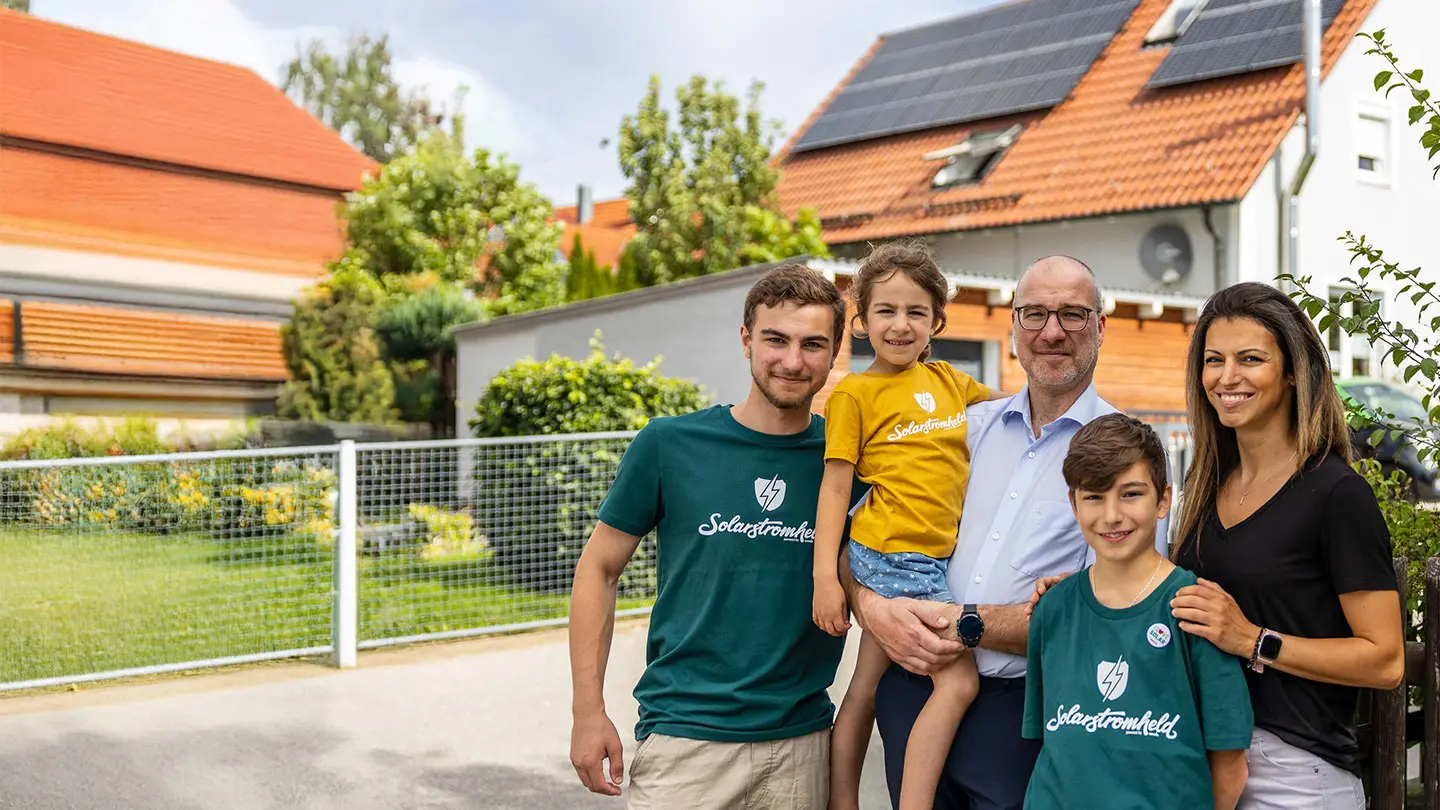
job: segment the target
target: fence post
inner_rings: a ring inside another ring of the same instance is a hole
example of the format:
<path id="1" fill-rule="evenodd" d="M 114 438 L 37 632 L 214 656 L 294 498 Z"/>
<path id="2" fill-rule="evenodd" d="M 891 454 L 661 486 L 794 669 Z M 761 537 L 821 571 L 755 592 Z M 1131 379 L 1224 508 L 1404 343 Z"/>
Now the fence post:
<path id="1" fill-rule="evenodd" d="M 1405 804 L 1406 782 L 1406 718 L 1407 690 L 1403 678 L 1400 686 L 1392 690 L 1367 690 L 1371 707 L 1371 809 L 1376 810 L 1403 810 Z M 1394 558 L 1393 563 L 1396 573 L 1402 611 L 1406 601 L 1406 580 L 1407 564 L 1405 558 Z"/>
<path id="2" fill-rule="evenodd" d="M 356 448 L 353 440 L 343 440 L 339 446 L 337 480 L 337 505 L 338 531 L 334 552 L 333 628 L 334 664 L 340 668 L 354 667 L 357 663 L 358 587 L 357 566 L 357 532 L 358 520 Z"/>
<path id="3" fill-rule="evenodd" d="M 1424 585 L 1425 659 L 1423 689 L 1424 723 L 1424 737 L 1422 751 L 1422 780 L 1424 792 L 1424 806 L 1428 809 L 1440 809 L 1440 769 L 1437 765 L 1437 759 L 1440 755 L 1440 707 L 1436 707 L 1440 688 L 1440 558 L 1432 557 L 1426 560 Z"/>

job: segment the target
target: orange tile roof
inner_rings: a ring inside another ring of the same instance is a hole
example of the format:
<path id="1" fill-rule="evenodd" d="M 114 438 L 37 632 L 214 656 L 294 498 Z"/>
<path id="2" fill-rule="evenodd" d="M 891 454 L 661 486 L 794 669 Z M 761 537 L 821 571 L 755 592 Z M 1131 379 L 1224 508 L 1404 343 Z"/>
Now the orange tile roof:
<path id="1" fill-rule="evenodd" d="M 575 235 L 579 234 L 585 249 L 594 251 L 597 263 L 602 266 L 616 266 L 625 246 L 638 230 L 629 217 L 629 198 L 620 198 L 595 202 L 591 219 L 583 225 L 578 224 L 577 206 L 555 207 L 553 219 L 564 224 L 565 228 L 561 243 L 561 250 L 568 258 L 573 247 Z"/>
<path id="2" fill-rule="evenodd" d="M 0 148 L 0 242 L 248 268 L 286 275 L 319 276 L 327 261 L 340 255 L 344 245 L 342 225 L 336 214 L 339 193 L 245 183 L 20 149 Z"/>
<path id="3" fill-rule="evenodd" d="M 789 214 L 804 206 L 816 207 L 827 224 L 825 236 L 832 244 L 1236 200 L 1245 195 L 1298 117 L 1304 92 L 1304 65 L 1298 64 L 1158 90 L 1143 87 L 1169 49 L 1142 48 L 1143 38 L 1171 0 L 1144 0 L 1067 100 L 1050 110 L 797 153 L 787 152 L 806 127 L 800 128 L 782 153 L 781 199 Z M 925 153 L 958 143 L 971 132 L 1019 122 L 1028 126 L 981 184 L 932 192 L 929 184 L 940 163 L 921 160 Z M 1323 38 L 1324 70 L 1327 74 L 1378 0 L 1348 0 Z M 851 71 L 859 70 L 875 50 L 874 46 Z M 804 126 L 814 122 L 824 103 Z"/>
<path id="4" fill-rule="evenodd" d="M 337 190 L 353 190 L 374 164 L 253 71 L 61 25 L 26 14 L 0 9 L 0 135 Z"/>

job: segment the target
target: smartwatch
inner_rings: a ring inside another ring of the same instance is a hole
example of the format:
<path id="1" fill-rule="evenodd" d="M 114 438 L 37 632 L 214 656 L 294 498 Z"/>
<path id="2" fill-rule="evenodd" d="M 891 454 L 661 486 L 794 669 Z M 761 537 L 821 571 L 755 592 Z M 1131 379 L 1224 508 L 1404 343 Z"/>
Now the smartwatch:
<path id="1" fill-rule="evenodd" d="M 1283 640 L 1280 635 L 1266 628 L 1261 628 L 1250 662 L 1250 669 L 1257 673 L 1263 672 L 1266 665 L 1272 665 L 1279 656 L 1282 646 Z"/>
<path id="2" fill-rule="evenodd" d="M 984 631 L 984 622 L 978 611 L 977 604 L 968 604 L 963 606 L 962 613 L 956 622 L 957 634 L 961 641 L 969 648 L 974 648 L 978 646 Z"/>

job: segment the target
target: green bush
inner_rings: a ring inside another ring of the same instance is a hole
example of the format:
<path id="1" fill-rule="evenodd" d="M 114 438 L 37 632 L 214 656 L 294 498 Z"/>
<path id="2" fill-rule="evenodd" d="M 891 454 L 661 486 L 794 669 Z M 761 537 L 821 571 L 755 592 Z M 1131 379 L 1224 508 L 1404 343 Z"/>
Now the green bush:
<path id="1" fill-rule="evenodd" d="M 162 454 L 174 451 L 172 446 L 159 438 L 155 421 L 137 417 L 130 417 L 113 426 L 102 423 L 93 428 L 85 428 L 73 419 L 61 419 L 42 426 L 27 429 L 7 442 L 0 454 L 5 459 L 53 459 L 126 455 Z"/>
<path id="2" fill-rule="evenodd" d="M 176 461 L 22 468 L 0 473 L 0 483 L 13 507 L 7 519 L 43 525 L 162 534 L 202 531 L 224 541 L 261 539 L 310 544 L 329 542 L 334 524 L 335 473 L 323 465 L 293 458 L 226 458 L 197 461 Z M 188 448 L 188 441 L 174 446 L 159 439 L 155 422 L 134 417 L 112 428 L 103 424 L 89 430 L 68 419 L 22 433 L 6 445 L 2 454 L 9 459 L 51 459 L 160 454 Z"/>
<path id="3" fill-rule="evenodd" d="M 1406 496 L 1409 484 L 1403 472 L 1397 470 L 1386 476 L 1376 460 L 1362 460 L 1356 467 L 1367 479 L 1375 493 L 1391 536 L 1393 556 L 1407 558 L 1407 607 L 1412 618 L 1409 634 L 1410 640 L 1420 640 L 1423 636 L 1423 610 L 1426 561 L 1433 556 L 1440 556 L 1440 513 L 1410 503 Z"/>
<path id="4" fill-rule="evenodd" d="M 481 447 L 476 462 L 477 515 L 498 564 L 511 583 L 546 591 L 568 590 L 579 555 L 595 524 L 595 513 L 612 480 L 628 440 L 555 440 L 516 447 Z M 478 404 L 470 427 L 481 437 L 517 436 L 639 430 L 653 417 L 688 413 L 705 406 L 708 399 L 695 383 L 660 376 L 657 361 L 639 367 L 629 360 L 607 360 L 596 336 L 590 356 L 583 360 L 554 356 L 543 362 L 524 360 L 494 378 Z M 648 539 L 637 552 L 621 583 L 621 593 L 650 592 L 654 586 L 654 544 Z"/>

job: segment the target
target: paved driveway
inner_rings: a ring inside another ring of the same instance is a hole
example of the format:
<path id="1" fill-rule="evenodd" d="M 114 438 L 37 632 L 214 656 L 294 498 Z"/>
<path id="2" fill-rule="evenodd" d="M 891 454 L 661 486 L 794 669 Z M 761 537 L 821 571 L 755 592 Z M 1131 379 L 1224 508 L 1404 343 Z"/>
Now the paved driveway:
<path id="1" fill-rule="evenodd" d="M 9 810 L 355 810 L 411 808 L 621 809 L 622 801 L 593 796 L 579 787 L 568 763 L 569 674 L 564 631 L 364 655 L 358 669 L 343 672 L 301 663 L 233 673 L 197 675 L 135 686 L 90 687 L 82 692 L 0 700 L 0 805 Z M 626 623 L 617 629 L 606 699 L 623 737 L 634 724 L 636 710 L 630 691 L 643 665 L 644 623 Z M 866 773 L 864 808 L 887 808 L 877 742 Z M 847 682 L 854 638 L 838 683 Z"/>

